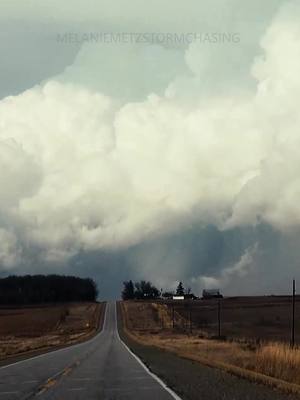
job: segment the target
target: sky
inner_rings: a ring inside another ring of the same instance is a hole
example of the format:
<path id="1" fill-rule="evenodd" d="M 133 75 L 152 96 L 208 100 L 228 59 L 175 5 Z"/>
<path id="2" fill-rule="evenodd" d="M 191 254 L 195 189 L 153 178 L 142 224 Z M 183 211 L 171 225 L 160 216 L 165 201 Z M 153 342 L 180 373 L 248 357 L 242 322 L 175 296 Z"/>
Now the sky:
<path id="1" fill-rule="evenodd" d="M 299 276 L 300 188 L 300 116 L 298 110 L 300 95 L 300 3 L 295 0 L 254 1 L 241 4 L 240 0 L 186 1 L 153 1 L 146 3 L 134 0 L 128 4 L 121 0 L 97 0 L 64 2 L 56 0 L 1 0 L 0 8 L 0 275 L 36 273 L 59 273 L 93 277 L 98 282 L 101 298 L 119 297 L 123 279 L 148 279 L 164 290 L 174 289 L 180 280 L 198 295 L 205 288 L 220 288 L 225 295 L 258 294 L 281 294 L 289 291 L 291 280 Z"/>

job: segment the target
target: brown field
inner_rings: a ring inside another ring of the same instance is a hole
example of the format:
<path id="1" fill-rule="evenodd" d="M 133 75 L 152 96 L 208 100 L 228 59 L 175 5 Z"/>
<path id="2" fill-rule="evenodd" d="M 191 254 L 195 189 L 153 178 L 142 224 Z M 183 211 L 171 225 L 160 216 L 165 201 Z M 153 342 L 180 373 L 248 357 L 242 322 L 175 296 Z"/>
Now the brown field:
<path id="1" fill-rule="evenodd" d="M 0 359 L 4 359 L 10 356 L 16 355 L 27 352 L 46 349 L 56 346 L 61 346 L 75 343 L 87 338 L 96 332 L 99 326 L 102 312 L 104 308 L 103 303 L 72 303 L 49 306 L 37 306 L 17 308 L 13 307 L 7 308 L 0 308 Z"/>
<path id="2" fill-rule="evenodd" d="M 143 344 L 153 345 L 166 350 L 174 352 L 182 357 L 189 358 L 207 365 L 223 369 L 234 374 L 251 379 L 292 392 L 300 394 L 300 348 L 291 349 L 286 343 L 272 342 L 255 342 L 247 340 L 229 341 L 212 340 L 209 336 L 205 336 L 202 331 L 194 328 L 190 334 L 186 310 L 175 311 L 175 324 L 178 329 L 172 329 L 172 312 L 169 304 L 142 302 L 123 302 L 121 306 L 125 330 L 133 339 Z M 283 301 L 276 311 L 282 307 L 288 310 L 288 303 Z M 270 309 L 267 301 L 262 309 Z M 251 321 L 255 320 L 253 309 L 250 314 L 254 317 Z M 204 302 L 203 307 L 212 307 Z M 248 298 L 246 303 L 248 306 L 250 301 Z M 255 326 L 252 332 L 257 332 Z M 247 325 L 252 329 L 247 320 Z M 258 312 L 257 318 L 261 317 Z M 271 314 L 276 315 L 276 312 Z"/>
<path id="3" fill-rule="evenodd" d="M 225 298 L 221 300 L 221 334 L 229 338 L 237 338 L 268 341 L 278 341 L 289 342 L 291 335 L 291 317 L 292 313 L 291 302 L 291 297 L 285 296 L 267 296 L 263 297 L 247 297 Z M 192 322 L 192 328 L 210 335 L 218 335 L 218 300 L 195 300 L 197 301 L 171 302 L 166 302 L 170 315 L 174 304 L 175 310 L 182 318 L 176 325 L 177 329 L 189 329 L 189 321 L 191 316 Z M 296 341 L 300 341 L 300 309 L 296 302 Z"/>
<path id="4" fill-rule="evenodd" d="M 289 342 L 291 335 L 291 319 L 292 313 L 291 298 L 287 296 L 266 296 L 264 297 L 241 297 L 221 299 L 221 335 L 229 338 L 247 340 L 260 341 Z M 190 329 L 206 336 L 216 336 L 218 333 L 218 300 L 200 300 L 156 302 L 160 307 L 159 313 L 148 310 L 147 318 L 140 319 L 133 322 L 136 329 L 148 329 L 148 325 L 155 323 L 155 327 L 168 329 L 172 327 L 172 310 L 174 307 L 174 321 L 175 329 L 179 332 L 185 331 L 189 333 Z M 300 342 L 300 308 L 296 301 L 295 335 L 296 341 Z M 137 308 L 142 306 L 143 302 L 137 302 Z"/>

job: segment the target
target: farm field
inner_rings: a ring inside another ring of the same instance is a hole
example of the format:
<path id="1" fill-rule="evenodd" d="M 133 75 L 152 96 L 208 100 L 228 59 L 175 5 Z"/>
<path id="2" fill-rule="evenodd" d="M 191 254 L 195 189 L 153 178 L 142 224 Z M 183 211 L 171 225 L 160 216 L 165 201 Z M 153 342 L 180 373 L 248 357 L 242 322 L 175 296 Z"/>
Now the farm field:
<path id="1" fill-rule="evenodd" d="M 264 297 L 245 297 L 227 298 L 221 299 L 220 307 L 221 335 L 237 340 L 239 339 L 251 341 L 284 342 L 289 342 L 291 337 L 291 323 L 292 311 L 291 298 L 287 296 L 268 296 Z M 153 307 L 149 309 L 147 305 L 142 313 L 143 306 L 143 302 L 132 303 L 130 322 L 133 328 L 141 331 L 149 329 L 167 330 L 173 328 L 173 314 L 174 316 L 174 327 L 177 332 L 188 332 L 193 331 L 200 335 L 209 336 L 215 336 L 219 334 L 218 321 L 218 299 L 206 300 L 167 301 L 163 302 L 159 301 L 153 302 Z M 295 339 L 300 345 L 300 300 L 298 297 L 296 302 L 295 323 Z"/>
<path id="2" fill-rule="evenodd" d="M 98 328 L 104 308 L 104 303 L 69 303 L 71 304 L 47 305 L 18 308 L 14 307 L 0 308 L 0 360 L 8 357 L 17 355 L 28 352 L 47 349 L 53 347 L 58 347 L 75 343 L 85 339 L 95 333 Z"/>
<path id="3" fill-rule="evenodd" d="M 221 335 L 226 337 L 235 339 L 242 338 L 249 340 L 274 341 L 289 342 L 291 335 L 292 310 L 291 297 L 287 296 L 263 296 L 259 297 L 238 297 L 221 299 L 220 308 L 221 330 Z M 170 316 L 174 307 L 176 313 L 182 318 L 175 322 L 176 329 L 189 329 L 191 318 L 192 322 L 192 328 L 210 335 L 218 335 L 218 299 L 206 300 L 166 302 Z M 296 333 L 295 338 L 300 344 L 300 300 L 298 296 L 296 300 L 295 331 Z"/>

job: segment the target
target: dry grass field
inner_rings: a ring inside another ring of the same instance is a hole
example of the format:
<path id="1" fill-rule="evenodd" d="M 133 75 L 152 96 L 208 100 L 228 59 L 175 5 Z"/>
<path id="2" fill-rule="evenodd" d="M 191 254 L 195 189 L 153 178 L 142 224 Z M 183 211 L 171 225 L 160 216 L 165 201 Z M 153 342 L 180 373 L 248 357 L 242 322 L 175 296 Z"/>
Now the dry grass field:
<path id="1" fill-rule="evenodd" d="M 100 321 L 101 313 L 104 308 L 102 303 L 73 303 L 69 304 L 50 306 L 39 306 L 15 308 L 0 308 L 0 359 L 4 359 L 10 356 L 30 351 L 46 349 L 50 347 L 71 344 L 84 339 L 96 332 Z"/>
<path id="2" fill-rule="evenodd" d="M 292 313 L 291 298 L 287 296 L 268 296 L 264 297 L 246 297 L 226 298 L 221 300 L 221 335 L 238 340 L 260 341 L 289 342 L 291 335 L 291 319 Z M 175 329 L 179 331 L 189 331 L 191 324 L 193 330 L 205 336 L 216 336 L 218 333 L 218 300 L 213 300 L 179 301 L 157 302 L 153 304 L 159 305 L 159 312 L 149 311 L 144 311 L 147 318 L 137 321 L 133 317 L 137 329 L 147 329 L 149 324 L 156 325 L 151 327 L 159 329 L 163 327 L 167 329 L 172 326 L 172 316 L 174 307 L 174 321 Z M 296 315 L 295 322 L 296 334 L 295 339 L 300 343 L 300 309 L 296 301 Z M 136 308 L 143 308 L 143 303 L 137 301 Z"/>
<path id="3" fill-rule="evenodd" d="M 225 298 L 221 300 L 221 327 L 222 335 L 235 339 L 242 338 L 254 340 L 289 342 L 291 330 L 291 317 L 292 313 L 291 302 L 291 297 L 285 296 L 264 296 L 260 297 L 247 297 Z M 184 321 L 189 320 L 191 314 L 193 328 L 211 335 L 216 335 L 218 332 L 218 300 L 208 300 L 177 302 L 166 302 L 169 308 L 169 314 L 173 305 L 182 319 L 176 326 L 179 330 L 185 328 L 186 323 Z M 300 341 L 300 309 L 296 302 L 296 341 Z"/>
<path id="4" fill-rule="evenodd" d="M 122 302 L 124 324 L 128 334 L 136 340 L 144 344 L 151 345 L 174 352 L 179 355 L 212 366 L 224 369 L 230 372 L 278 387 L 286 389 L 284 381 L 293 384 L 288 386 L 289 391 L 300 393 L 300 352 L 299 348 L 291 349 L 286 343 L 274 342 L 262 342 L 256 343 L 248 340 L 228 341 L 213 340 L 208 336 L 206 337 L 195 328 L 192 334 L 182 329 L 172 329 L 172 314 L 169 309 L 169 305 L 164 304 L 141 302 Z M 187 328 L 187 320 L 183 318 L 180 312 L 175 312 L 175 325 Z M 274 382 L 272 378 L 279 380 Z"/>

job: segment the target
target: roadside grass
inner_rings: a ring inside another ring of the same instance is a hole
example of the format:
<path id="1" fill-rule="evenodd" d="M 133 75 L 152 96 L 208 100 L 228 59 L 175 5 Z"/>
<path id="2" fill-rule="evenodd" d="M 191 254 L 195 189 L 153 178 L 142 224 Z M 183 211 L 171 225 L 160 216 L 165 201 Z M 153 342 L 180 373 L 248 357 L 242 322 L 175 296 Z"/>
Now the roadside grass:
<path id="1" fill-rule="evenodd" d="M 227 365 L 232 365 L 259 373 L 289 382 L 300 385 L 300 350 L 296 348 L 292 349 L 288 345 L 279 343 L 267 344 L 261 344 L 255 350 L 249 349 L 247 343 L 244 344 L 232 342 L 224 342 L 215 340 L 203 339 L 195 339 L 195 337 L 188 337 L 184 335 L 179 335 L 172 337 L 168 337 L 168 334 L 161 335 L 147 335 L 139 334 L 139 340 L 146 339 L 147 343 L 169 350 L 174 351 L 179 354 L 186 357 L 192 356 L 218 363 L 223 363 Z"/>
<path id="2" fill-rule="evenodd" d="M 235 375 L 271 386 L 292 393 L 300 394 L 300 348 L 292 348 L 283 343 L 263 343 L 255 344 L 246 340 L 232 341 L 220 341 L 207 338 L 201 333 L 195 332 L 191 335 L 175 332 L 171 329 L 163 329 L 155 328 L 155 320 L 151 330 L 138 329 L 141 321 L 132 326 L 130 321 L 134 320 L 135 304 L 126 303 L 122 303 L 123 319 L 125 326 L 125 330 L 128 336 L 144 345 L 156 346 L 164 350 L 170 351 L 175 353 L 181 357 L 191 359 L 212 367 L 219 368 Z M 156 304 L 149 305 L 158 312 L 160 316 L 164 317 L 167 326 L 171 326 L 171 322 L 167 321 L 168 315 L 164 307 L 161 308 Z"/>
<path id="3" fill-rule="evenodd" d="M 271 344 L 266 344 L 261 346 L 257 349 L 255 354 L 256 364 L 256 369 L 260 372 L 265 373 L 276 378 L 277 378 L 292 382 L 300 385 L 300 348 L 292 348 L 285 344 L 277 343 L 273 343 Z"/>

